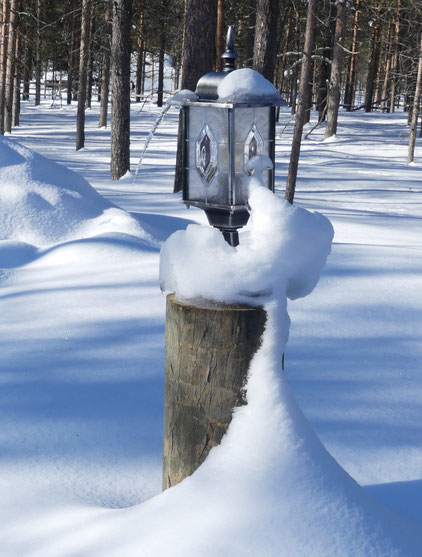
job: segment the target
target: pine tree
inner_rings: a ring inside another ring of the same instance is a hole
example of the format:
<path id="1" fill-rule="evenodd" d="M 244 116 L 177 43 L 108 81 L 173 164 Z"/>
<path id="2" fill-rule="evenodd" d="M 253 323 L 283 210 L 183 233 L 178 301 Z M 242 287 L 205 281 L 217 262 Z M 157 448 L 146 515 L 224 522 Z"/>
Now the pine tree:
<path id="1" fill-rule="evenodd" d="M 77 128 L 76 135 L 76 151 L 84 147 L 85 139 L 85 119 L 86 97 L 87 72 L 89 41 L 89 37 L 91 14 L 91 0 L 82 0 L 81 38 L 80 45 L 79 81 L 78 88 Z"/>
<path id="2" fill-rule="evenodd" d="M 280 0 L 257 0 L 257 9 L 254 46 L 253 67 L 256 71 L 260 72 L 265 78 L 272 82 L 274 79 L 274 75 L 277 45 L 277 30 Z"/>
<path id="3" fill-rule="evenodd" d="M 130 168 L 130 54 L 131 50 L 130 35 L 130 28 L 132 4 L 131 0 L 114 0 L 112 12 L 112 47 L 111 51 L 112 71 L 111 127 L 111 180 L 119 180 Z"/>
<path id="4" fill-rule="evenodd" d="M 331 65 L 331 75 L 327 98 L 327 120 L 325 134 L 325 138 L 329 138 L 336 134 L 338 115 L 340 100 L 340 93 L 343 53 L 343 48 L 345 35 L 346 7 L 344 0 L 336 0 L 336 22 L 332 64 Z"/>

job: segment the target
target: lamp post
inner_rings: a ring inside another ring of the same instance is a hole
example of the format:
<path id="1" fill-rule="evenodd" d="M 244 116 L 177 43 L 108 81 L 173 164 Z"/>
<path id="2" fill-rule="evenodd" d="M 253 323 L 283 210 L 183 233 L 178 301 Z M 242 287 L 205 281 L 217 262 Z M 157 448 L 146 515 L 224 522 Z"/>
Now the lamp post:
<path id="1" fill-rule="evenodd" d="M 206 299 L 179 300 L 176 293 L 167 296 L 163 465 L 163 490 L 173 486 L 195 471 L 205 459 L 212 448 L 219 444 L 230 423 L 234 407 L 245 404 L 245 389 L 250 363 L 260 344 L 266 321 L 266 314 L 263 307 L 249 305 L 218 303 Z M 270 190 L 274 189 L 275 109 L 284 102 L 273 85 L 252 69 L 235 70 L 234 33 L 231 27 L 228 32 L 226 50 L 223 54 L 223 72 L 209 72 L 199 79 L 195 93 L 183 90 L 171 101 L 181 105 L 183 141 L 183 202 L 205 210 L 211 225 L 220 229 L 229 245 L 237 246 L 239 242 L 238 230 L 248 222 L 249 216 L 247 176 L 250 158 L 265 154 L 274 164 L 263 177 L 264 183 Z"/>
<path id="2" fill-rule="evenodd" d="M 199 79 L 196 90 L 197 102 L 181 102 L 183 147 L 182 151 L 183 177 L 183 200 L 187 206 L 195 206 L 204 210 L 211 225 L 220 229 L 229 244 L 236 247 L 239 243 L 238 229 L 246 225 L 249 218 L 248 193 L 246 185 L 247 164 L 254 155 L 267 155 L 274 163 L 275 153 L 275 108 L 285 103 L 277 92 L 278 98 L 262 98 L 253 91 L 242 96 L 241 101 L 231 102 L 221 101 L 218 94 L 218 87 L 235 68 L 237 55 L 234 49 L 234 31 L 230 26 L 227 36 L 226 50 L 223 54 L 223 71 L 207 73 Z M 274 191 L 274 167 L 267 172 L 266 183 L 269 189 Z"/>

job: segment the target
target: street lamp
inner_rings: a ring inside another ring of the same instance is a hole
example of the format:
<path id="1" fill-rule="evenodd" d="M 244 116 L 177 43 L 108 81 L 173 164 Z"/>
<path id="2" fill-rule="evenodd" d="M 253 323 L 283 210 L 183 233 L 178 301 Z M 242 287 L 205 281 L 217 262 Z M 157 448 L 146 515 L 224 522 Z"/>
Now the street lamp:
<path id="1" fill-rule="evenodd" d="M 238 56 L 234 50 L 234 31 L 230 26 L 227 36 L 226 50 L 223 54 L 223 71 L 207 73 L 199 79 L 196 90 L 197 100 L 181 102 L 183 143 L 182 150 L 183 180 L 183 200 L 187 206 L 195 206 L 204 210 L 211 225 L 220 229 L 229 245 L 235 246 L 239 245 L 238 229 L 246 225 L 249 218 L 248 194 L 246 182 L 248 161 L 255 155 L 266 155 L 272 160 L 273 166 L 262 179 L 269 189 L 274 191 L 275 125 L 275 108 L 285 103 L 275 88 L 260 75 L 252 70 L 236 70 L 235 74 L 229 75 L 235 70 L 235 61 Z M 271 88 L 271 95 L 262 94 L 256 84 L 264 82 Z M 224 90 L 226 83 L 232 95 L 221 98 L 219 91 Z M 245 76 L 246 71 L 250 86 L 242 84 L 242 80 Z M 238 76 L 241 93 L 236 90 L 236 80 Z M 230 76 L 231 80 L 223 83 Z"/>

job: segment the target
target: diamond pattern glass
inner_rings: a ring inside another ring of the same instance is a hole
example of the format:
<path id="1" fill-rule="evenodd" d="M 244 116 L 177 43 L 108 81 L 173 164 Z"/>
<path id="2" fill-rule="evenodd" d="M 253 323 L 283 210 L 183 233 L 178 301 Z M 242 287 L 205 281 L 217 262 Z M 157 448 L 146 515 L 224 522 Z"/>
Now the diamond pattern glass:
<path id="1" fill-rule="evenodd" d="M 260 155 L 264 154 L 264 142 L 255 124 L 254 123 L 246 139 L 244 149 L 244 164 L 245 166 L 253 156 Z"/>
<path id="2" fill-rule="evenodd" d="M 210 184 L 217 171 L 217 142 L 212 131 L 207 123 L 202 129 L 196 141 L 196 167 L 198 172 L 206 185 Z"/>

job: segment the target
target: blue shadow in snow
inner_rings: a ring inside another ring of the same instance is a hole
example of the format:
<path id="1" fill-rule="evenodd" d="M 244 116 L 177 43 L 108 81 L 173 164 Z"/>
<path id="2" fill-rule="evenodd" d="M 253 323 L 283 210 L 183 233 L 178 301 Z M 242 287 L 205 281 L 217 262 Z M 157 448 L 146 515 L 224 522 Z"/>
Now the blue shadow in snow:
<path id="1" fill-rule="evenodd" d="M 367 486 L 365 487 L 378 501 L 398 514 L 406 518 L 415 522 L 422 522 L 422 479 L 406 482 L 397 482 Z"/>
<path id="2" fill-rule="evenodd" d="M 160 241 L 165 241 L 170 235 L 179 230 L 184 230 L 190 224 L 197 224 L 195 221 L 187 219 L 158 214 L 140 213 L 131 213 L 131 216 L 135 218 L 147 232 Z"/>

